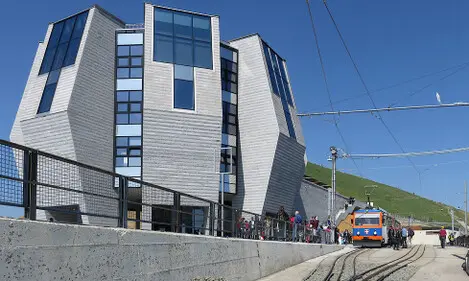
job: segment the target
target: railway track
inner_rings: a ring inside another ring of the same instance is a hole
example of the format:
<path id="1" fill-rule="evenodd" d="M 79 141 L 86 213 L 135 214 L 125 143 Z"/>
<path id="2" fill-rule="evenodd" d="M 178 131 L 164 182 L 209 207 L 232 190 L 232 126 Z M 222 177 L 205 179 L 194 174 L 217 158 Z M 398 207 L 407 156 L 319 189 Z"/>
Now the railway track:
<path id="1" fill-rule="evenodd" d="M 373 267 L 365 271 L 358 274 L 354 273 L 352 277 L 347 280 L 352 281 L 358 280 L 369 281 L 373 279 L 375 280 L 382 281 L 384 280 L 395 272 L 405 267 L 409 264 L 421 258 L 425 252 L 426 246 L 420 245 L 421 246 L 411 248 L 406 254 L 393 260 Z M 354 265 L 354 272 L 355 270 L 355 263 Z"/>
<path id="2" fill-rule="evenodd" d="M 353 274 L 355 274 L 355 269 L 356 259 L 361 255 L 369 251 L 371 249 L 360 249 L 353 251 L 349 252 L 344 255 L 335 257 L 331 264 L 329 266 L 325 265 L 327 259 L 322 260 L 314 271 L 306 278 L 303 280 L 312 281 L 340 281 L 345 271 L 346 266 L 348 261 L 353 258 L 352 262 L 353 268 Z M 324 268 L 327 268 L 326 272 L 323 271 Z"/>

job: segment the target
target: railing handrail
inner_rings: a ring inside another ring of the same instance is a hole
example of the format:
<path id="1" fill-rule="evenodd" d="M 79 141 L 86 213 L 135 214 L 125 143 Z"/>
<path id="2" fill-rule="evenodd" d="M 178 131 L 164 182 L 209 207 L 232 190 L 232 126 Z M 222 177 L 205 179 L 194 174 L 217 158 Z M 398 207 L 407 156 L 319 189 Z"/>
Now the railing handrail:
<path id="1" fill-rule="evenodd" d="M 35 153 L 38 155 L 46 157 L 67 163 L 73 165 L 109 175 L 110 176 L 127 179 L 127 181 L 133 182 L 163 191 L 169 192 L 175 194 L 197 200 L 207 203 L 216 205 L 224 208 L 228 208 L 237 212 L 238 213 L 248 214 L 254 216 L 258 218 L 270 218 L 280 222 L 290 223 L 290 220 L 281 220 L 275 217 L 266 215 L 259 214 L 241 209 L 234 208 L 234 207 L 217 202 L 179 191 L 164 187 L 148 182 L 134 178 L 126 176 L 113 172 L 91 165 L 83 163 L 77 161 L 53 154 L 29 147 L 8 141 L 0 139 L 0 145 L 4 145 L 9 147 L 18 149 L 27 152 Z M 43 185 L 43 183 L 33 181 L 32 184 L 36 184 Z"/>

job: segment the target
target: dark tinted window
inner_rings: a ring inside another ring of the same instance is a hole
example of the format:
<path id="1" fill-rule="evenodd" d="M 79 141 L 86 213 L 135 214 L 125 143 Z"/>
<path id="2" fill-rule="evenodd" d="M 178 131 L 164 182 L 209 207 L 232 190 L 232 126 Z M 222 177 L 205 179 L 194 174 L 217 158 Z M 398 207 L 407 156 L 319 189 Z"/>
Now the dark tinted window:
<path id="1" fill-rule="evenodd" d="M 154 54 L 155 60 L 162 62 L 168 62 L 172 63 L 173 61 L 173 39 L 174 38 L 161 35 L 155 36 Z"/>
<path id="2" fill-rule="evenodd" d="M 69 41 L 71 37 L 73 30 L 76 17 L 72 17 L 65 21 L 64 27 L 62 33 L 59 44 L 60 43 L 65 43 Z"/>
<path id="3" fill-rule="evenodd" d="M 129 56 L 130 54 L 130 46 L 118 46 L 118 56 Z"/>
<path id="4" fill-rule="evenodd" d="M 143 54 L 143 47 L 142 45 L 139 45 L 135 46 L 131 46 L 130 48 L 131 56 L 142 56 Z"/>
<path id="5" fill-rule="evenodd" d="M 174 16 L 174 34 L 176 37 L 180 37 L 190 39 L 192 39 L 192 16 L 182 13 L 175 13 Z"/>
<path id="6" fill-rule="evenodd" d="M 63 43 L 65 44 L 60 44 L 57 48 L 56 54 L 52 66 L 51 70 L 55 70 L 61 68 L 62 66 L 63 61 L 65 57 L 68 45 L 69 44 Z"/>
<path id="7" fill-rule="evenodd" d="M 37 113 L 40 113 L 49 112 L 52 104 L 55 93 L 56 87 L 57 84 L 55 82 L 54 84 L 50 84 L 45 86 Z"/>
<path id="8" fill-rule="evenodd" d="M 176 108 L 194 110 L 195 108 L 194 96 L 193 81 L 177 80 L 175 80 L 174 99 L 174 107 Z"/>
<path id="9" fill-rule="evenodd" d="M 79 15 L 78 15 L 76 20 L 75 23 L 74 30 L 72 35 L 72 39 L 79 38 L 81 38 L 86 22 L 87 17 L 87 13 L 83 13 Z"/>
<path id="10" fill-rule="evenodd" d="M 52 66 L 56 50 L 56 48 L 48 48 L 45 53 L 42 63 L 41 67 L 40 74 L 49 72 Z"/>
<path id="11" fill-rule="evenodd" d="M 117 94 L 117 101 L 128 101 L 129 99 L 129 92 L 125 91 L 118 91 Z"/>
<path id="12" fill-rule="evenodd" d="M 85 12 L 55 24 L 51 33 L 43 60 L 41 66 L 39 74 L 47 73 L 52 70 L 58 69 L 62 67 L 74 64 L 80 43 L 86 21 L 89 12 Z"/>
<path id="13" fill-rule="evenodd" d="M 73 39 L 72 41 L 71 39 L 69 46 L 63 63 L 63 67 L 67 66 L 72 65 L 75 63 L 76 57 L 79 49 L 80 43 L 80 39 Z"/>
<path id="14" fill-rule="evenodd" d="M 194 44 L 194 66 L 199 67 L 212 69 L 212 54 L 211 43 L 209 42 L 199 42 L 195 41 Z"/>
<path id="15" fill-rule="evenodd" d="M 175 12 L 159 8 L 155 8 L 154 39 L 154 60 L 158 61 L 212 69 L 212 59 L 211 36 L 211 21 L 210 17 L 194 15 L 187 13 Z"/>
<path id="16" fill-rule="evenodd" d="M 118 66 L 128 66 L 129 64 L 129 59 L 127 58 L 118 58 Z"/>
<path id="17" fill-rule="evenodd" d="M 55 24 L 54 25 L 53 30 L 49 39 L 48 47 L 46 48 L 52 48 L 58 45 L 59 44 L 59 40 L 61 36 L 64 25 L 64 22 L 60 22 Z"/>
<path id="18" fill-rule="evenodd" d="M 130 101 L 142 101 L 142 91 L 130 91 Z"/>

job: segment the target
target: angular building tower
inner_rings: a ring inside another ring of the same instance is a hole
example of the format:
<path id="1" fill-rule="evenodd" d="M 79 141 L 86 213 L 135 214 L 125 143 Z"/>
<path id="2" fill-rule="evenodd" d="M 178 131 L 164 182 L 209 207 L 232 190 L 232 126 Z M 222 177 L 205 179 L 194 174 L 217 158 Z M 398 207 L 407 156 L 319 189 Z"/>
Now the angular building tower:
<path id="1" fill-rule="evenodd" d="M 140 221 L 136 227 L 164 229 L 171 219 L 168 209 L 174 204 L 172 193 L 152 188 L 151 184 L 184 193 L 180 203 L 188 217 L 183 219 L 184 224 L 201 227 L 207 222 L 193 218 L 207 214 L 210 200 L 257 213 L 276 213 L 280 205 L 290 211 L 303 176 L 305 147 L 285 61 L 257 34 L 221 43 L 218 16 L 156 6 L 146 3 L 143 24 L 126 24 L 97 6 L 50 25 L 45 38 L 39 45 L 11 134 L 11 141 L 109 171 L 109 176 L 94 176 L 90 170 L 42 164 L 41 182 L 92 192 L 99 190 L 110 198 L 116 197 L 117 184 L 113 172 L 152 184 L 129 183 L 129 216 Z M 40 218 L 86 223 L 114 225 L 116 221 L 99 219 L 96 215 L 113 217 L 117 211 L 116 201 L 96 202 L 84 195 L 69 196 L 59 191 L 42 187 L 39 191 Z M 78 209 L 82 215 L 78 218 L 60 217 L 53 209 Z"/>
<path id="2" fill-rule="evenodd" d="M 305 166 L 304 161 L 305 145 L 300 123 L 298 118 L 285 62 L 259 35 L 255 34 L 230 41 L 230 45 L 239 51 L 239 100 L 238 112 L 239 120 L 240 166 L 238 193 L 234 200 L 234 205 L 253 212 L 267 214 L 276 214 L 280 206 L 284 206 L 287 213 L 293 206 L 293 202 L 301 184 Z"/>

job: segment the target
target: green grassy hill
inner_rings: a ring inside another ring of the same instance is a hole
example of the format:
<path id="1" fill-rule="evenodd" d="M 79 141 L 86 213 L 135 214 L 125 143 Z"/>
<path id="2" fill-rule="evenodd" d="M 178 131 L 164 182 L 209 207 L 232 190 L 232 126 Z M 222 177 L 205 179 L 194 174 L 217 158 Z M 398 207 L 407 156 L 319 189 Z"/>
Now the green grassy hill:
<path id="1" fill-rule="evenodd" d="M 450 222 L 451 218 L 447 211 L 448 206 L 438 202 L 421 197 L 397 188 L 360 177 L 338 171 L 336 174 L 336 184 L 337 192 L 345 196 L 350 196 L 366 203 L 365 189 L 364 187 L 368 185 L 376 185 L 377 187 L 373 192 L 370 198 L 374 205 L 382 208 L 391 213 L 404 217 L 411 215 L 415 218 L 423 221 Z M 331 186 L 331 169 L 312 163 L 307 164 L 305 175 Z M 455 217 L 464 218 L 464 211 L 455 210 Z"/>

